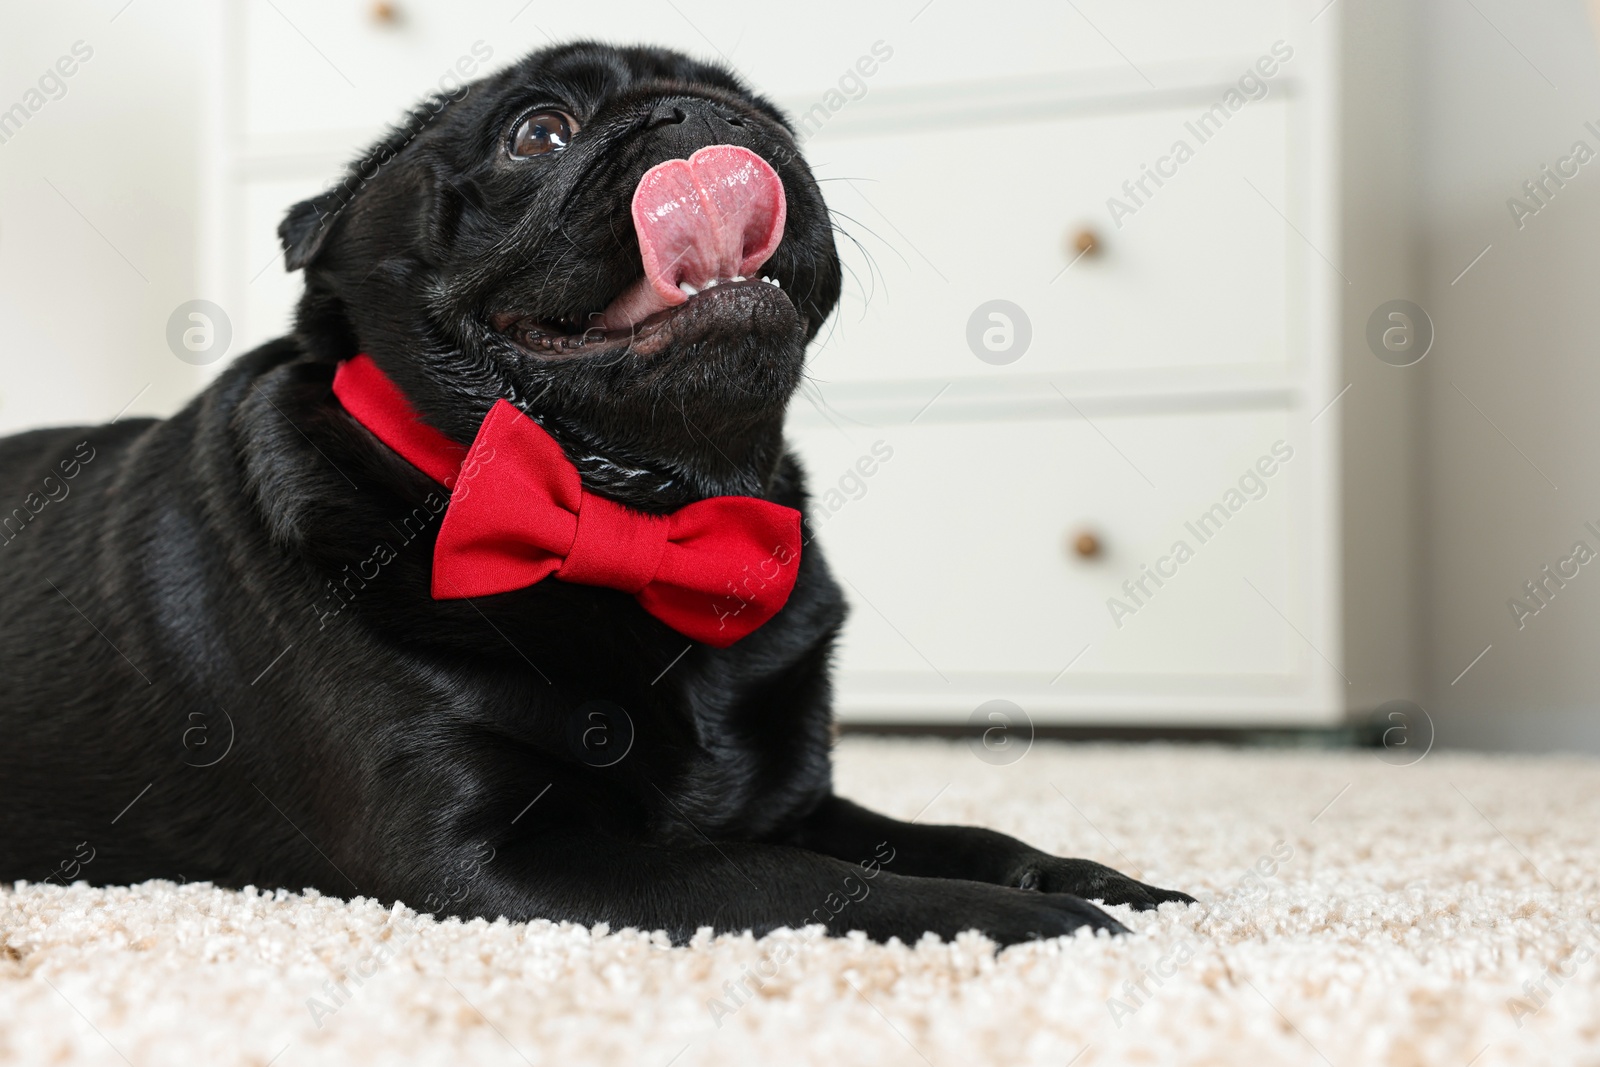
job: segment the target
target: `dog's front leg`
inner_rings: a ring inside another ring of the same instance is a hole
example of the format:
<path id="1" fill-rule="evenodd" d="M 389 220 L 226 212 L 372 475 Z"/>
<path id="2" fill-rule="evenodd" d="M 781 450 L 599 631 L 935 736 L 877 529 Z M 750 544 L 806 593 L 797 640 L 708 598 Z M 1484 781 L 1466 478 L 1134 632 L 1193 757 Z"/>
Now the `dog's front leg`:
<path id="1" fill-rule="evenodd" d="M 860 929 L 879 942 L 895 937 L 912 944 L 930 931 L 948 939 L 967 930 L 980 930 L 1002 945 L 1071 933 L 1081 927 L 1118 932 L 1123 929 L 1114 919 L 1088 902 L 1066 894 L 1049 896 L 975 882 L 913 877 L 892 870 L 898 861 L 866 853 L 856 862 L 789 846 L 729 841 L 688 848 L 655 847 L 593 835 L 562 834 L 544 836 L 409 865 L 404 881 L 389 894 L 422 911 L 464 917 L 501 916 L 518 921 L 544 919 L 666 932 L 680 944 L 704 926 L 719 932 L 752 931 L 759 935 L 781 927 L 797 929 L 819 924 L 836 936 Z"/>
<path id="2" fill-rule="evenodd" d="M 791 841 L 801 847 L 837 857 L 869 856 L 885 846 L 893 852 L 893 869 L 900 873 L 932 878 L 964 879 L 1047 893 L 1065 893 L 1110 904 L 1129 904 L 1140 910 L 1149 910 L 1164 902 L 1194 902 L 1190 895 L 1145 884 L 1100 864 L 1087 860 L 1056 857 L 1009 836 L 987 829 L 963 826 L 914 824 L 891 818 L 831 795 L 803 823 Z"/>

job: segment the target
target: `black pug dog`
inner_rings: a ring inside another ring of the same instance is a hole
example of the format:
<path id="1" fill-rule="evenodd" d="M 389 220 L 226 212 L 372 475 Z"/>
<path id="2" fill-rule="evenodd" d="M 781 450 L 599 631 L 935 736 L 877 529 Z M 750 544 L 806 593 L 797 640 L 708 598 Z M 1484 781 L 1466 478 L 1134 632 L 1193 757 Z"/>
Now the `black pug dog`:
<path id="1" fill-rule="evenodd" d="M 909 824 L 865 810 L 832 792 L 829 659 L 846 607 L 816 545 L 802 545 L 803 475 L 781 437 L 786 406 L 801 381 L 804 351 L 836 304 L 842 279 L 829 214 L 782 113 L 725 70 L 667 50 L 579 44 L 545 50 L 417 111 L 325 195 L 293 207 L 280 229 L 288 268 L 306 271 L 295 333 L 241 356 L 174 418 L 24 433 L 0 442 L 0 481 L 7 503 L 0 548 L 0 878 L 121 883 L 177 878 L 399 900 L 442 915 L 553 919 L 669 932 L 764 930 L 816 923 L 882 940 L 979 930 L 1001 944 L 1121 925 L 1087 899 L 1145 908 L 1192 899 L 985 829 Z"/>

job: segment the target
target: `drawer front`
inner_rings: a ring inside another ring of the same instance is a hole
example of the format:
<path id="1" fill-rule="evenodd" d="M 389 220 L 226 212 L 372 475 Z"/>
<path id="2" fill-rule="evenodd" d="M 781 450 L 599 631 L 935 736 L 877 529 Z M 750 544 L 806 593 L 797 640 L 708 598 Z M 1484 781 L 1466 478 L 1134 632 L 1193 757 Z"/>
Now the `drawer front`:
<path id="1" fill-rule="evenodd" d="M 969 676 L 1005 676 L 1066 694 L 1117 676 L 1136 689 L 1141 678 L 1291 676 L 1308 666 L 1306 645 L 1285 620 L 1316 641 L 1319 629 L 1307 602 L 1309 548 L 1303 519 L 1314 460 L 1294 439 L 1295 417 L 1282 410 L 1075 419 L 867 427 L 841 420 L 839 428 L 807 424 L 789 434 L 810 473 L 815 535 L 853 606 L 838 660 L 847 688 L 852 676 L 900 676 L 921 687 Z M 1083 534 L 1098 542 L 1098 554 L 1079 553 Z"/>
<path id="2" fill-rule="evenodd" d="M 1203 106 L 1032 122 L 952 122 L 947 129 L 835 138 L 827 127 L 806 148 L 842 230 L 841 254 L 850 267 L 842 306 L 812 359 L 812 376 L 825 383 L 898 378 L 952 379 L 993 375 L 1083 374 L 1140 379 L 1154 372 L 1225 367 L 1281 373 L 1293 359 L 1293 299 L 1304 265 L 1303 245 L 1278 212 L 1294 217 L 1286 123 L 1293 103 L 1272 96 L 1242 108 L 1203 145 L 1189 129 Z M 1180 139 L 1196 149 L 1192 158 L 1160 164 L 1172 174 L 1161 187 L 1146 179 L 1140 206 L 1121 186 L 1171 154 Z M 1014 311 L 1002 322 L 977 312 L 991 299 L 1015 304 L 1032 330 L 1025 349 Z M 1114 222 L 1106 203 L 1113 196 L 1134 209 Z M 1076 238 L 1091 232 L 1098 247 L 1080 258 Z"/>
<path id="3" fill-rule="evenodd" d="M 1000 0 L 986 5 L 980 20 L 958 5 L 911 0 L 868 5 L 842 0 L 815 0 L 802 10 L 730 0 L 618 0 L 602 4 L 556 4 L 515 0 L 394 0 L 392 20 L 375 17 L 372 0 L 242 0 L 236 36 L 242 45 L 246 135 L 270 140 L 311 131 L 373 133 L 400 117 L 403 107 L 465 71 L 501 66 L 540 46 L 581 38 L 660 44 L 712 59 L 725 58 L 763 93 L 810 103 L 845 79 L 845 93 L 857 91 L 847 73 L 864 58 L 890 56 L 869 77 L 872 88 L 978 80 L 997 76 L 1105 73 L 1118 84 L 1145 88 L 1141 74 L 1175 64 L 1251 58 L 1289 30 L 1287 0 L 1228 0 L 1197 5 L 1184 0 L 1081 0 L 1075 5 Z"/>
<path id="4" fill-rule="evenodd" d="M 1218 368 L 1286 374 L 1297 363 L 1294 292 L 1303 291 L 1306 248 L 1277 211 L 1294 212 L 1285 130 L 1290 103 L 1268 99 L 1244 108 L 1173 177 L 1117 228 L 1110 220 L 1104 201 L 1184 135 L 1195 108 L 896 134 L 865 137 L 815 137 L 807 150 L 841 226 L 840 253 L 848 268 L 844 298 L 810 356 L 810 373 L 819 383 L 1076 375 L 1137 389 L 1157 374 L 1205 374 Z M 291 202 L 327 187 L 338 175 L 331 171 L 296 181 L 255 179 L 248 186 L 246 279 L 272 255 L 276 226 Z M 1030 340 L 1017 358 L 987 349 L 987 337 L 1018 344 L 1017 322 L 987 319 L 977 309 L 992 299 L 1020 307 Z M 250 283 L 252 309 L 270 310 L 264 290 L 293 288 L 264 277 Z M 1078 260 L 1074 238 L 1083 228 L 1095 232 L 1100 249 Z"/>

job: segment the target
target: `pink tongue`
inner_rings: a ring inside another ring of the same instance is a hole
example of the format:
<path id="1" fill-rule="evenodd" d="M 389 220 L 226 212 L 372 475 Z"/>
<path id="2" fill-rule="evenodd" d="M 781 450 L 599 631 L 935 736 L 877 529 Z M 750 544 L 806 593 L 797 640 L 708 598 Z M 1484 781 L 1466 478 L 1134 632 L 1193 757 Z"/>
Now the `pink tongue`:
<path id="1" fill-rule="evenodd" d="M 607 329 L 626 327 L 658 311 L 687 302 L 680 282 L 701 290 L 708 282 L 749 275 L 767 261 L 782 240 L 787 206 L 780 179 L 770 165 L 751 150 L 731 145 L 717 145 L 699 149 L 687 160 L 668 160 L 646 171 L 636 190 L 631 207 L 645 274 L 641 282 L 623 294 L 605 312 L 599 324 Z"/>

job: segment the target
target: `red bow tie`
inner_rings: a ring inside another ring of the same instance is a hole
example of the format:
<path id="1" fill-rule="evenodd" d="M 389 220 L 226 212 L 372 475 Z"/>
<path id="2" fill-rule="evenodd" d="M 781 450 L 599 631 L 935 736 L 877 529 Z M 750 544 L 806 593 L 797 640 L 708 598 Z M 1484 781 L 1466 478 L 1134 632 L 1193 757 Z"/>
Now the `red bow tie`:
<path id="1" fill-rule="evenodd" d="M 502 398 L 490 409 L 469 450 L 421 422 L 400 389 L 364 354 L 338 366 L 332 390 L 349 414 L 407 461 L 452 491 L 436 543 L 432 587 L 433 599 L 481 597 L 523 588 L 547 578 L 629 591 L 645 610 L 690 639 L 725 648 L 764 624 L 785 604 L 796 580 L 801 543 L 799 511 L 764 500 L 739 496 L 710 497 L 663 516 L 636 511 L 583 489 L 578 471 L 558 445 L 539 425 Z"/>

